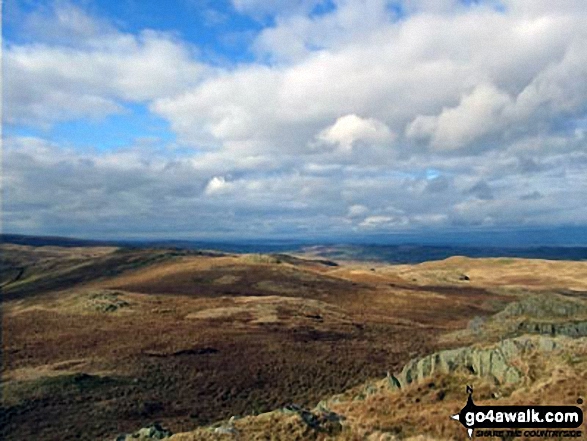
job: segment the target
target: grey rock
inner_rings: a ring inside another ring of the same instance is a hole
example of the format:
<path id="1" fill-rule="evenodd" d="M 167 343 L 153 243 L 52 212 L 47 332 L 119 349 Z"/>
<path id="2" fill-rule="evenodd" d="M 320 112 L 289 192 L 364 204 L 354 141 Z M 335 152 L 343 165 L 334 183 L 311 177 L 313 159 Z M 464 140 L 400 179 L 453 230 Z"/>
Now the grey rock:
<path id="1" fill-rule="evenodd" d="M 217 427 L 214 429 L 214 433 L 219 434 L 233 435 L 237 436 L 238 435 L 238 431 L 231 425 L 226 425 L 228 426 L 221 426 Z"/>
<path id="2" fill-rule="evenodd" d="M 140 429 L 138 431 L 131 434 L 121 435 L 116 438 L 116 441 L 122 441 L 153 440 L 159 440 L 167 438 L 172 436 L 172 432 L 169 430 L 163 428 L 160 424 L 156 422 L 148 426 Z"/>
<path id="3" fill-rule="evenodd" d="M 461 370 L 483 378 L 489 378 L 502 385 L 519 383 L 523 377 L 522 373 L 512 364 L 512 360 L 527 351 L 535 349 L 548 352 L 556 349 L 559 345 L 552 337 L 538 337 L 523 336 L 513 339 L 505 340 L 492 347 L 484 348 L 465 347 L 437 352 L 419 359 L 414 359 L 407 363 L 397 377 L 390 374 L 387 377 L 387 388 L 392 389 L 402 388 L 410 384 L 440 373 L 449 374 Z"/>
<path id="4" fill-rule="evenodd" d="M 587 314 L 587 304 L 576 299 L 564 297 L 556 294 L 539 294 L 529 296 L 517 302 L 511 303 L 502 311 L 495 315 L 494 318 L 499 319 L 509 318 L 521 316 L 527 316 L 539 319 L 568 318 L 577 317 L 578 315 Z"/>
<path id="5" fill-rule="evenodd" d="M 342 415 L 338 414 L 329 410 L 326 405 L 321 403 L 312 411 L 305 409 L 300 406 L 294 404 L 286 406 L 281 410 L 287 413 L 296 413 L 307 426 L 318 432 L 326 433 L 330 435 L 334 435 L 338 433 L 342 430 L 342 422 L 346 418 Z"/>
<path id="6" fill-rule="evenodd" d="M 398 377 L 396 377 L 388 372 L 387 371 L 387 376 L 386 378 L 388 382 L 388 388 L 393 389 L 399 389 L 401 388 L 401 384 L 397 378 Z"/>
<path id="7" fill-rule="evenodd" d="M 554 336 L 559 335 L 563 335 L 571 337 L 580 337 L 587 336 L 587 321 L 575 321 L 558 323 L 554 322 L 537 322 L 523 321 L 517 324 L 517 331 L 519 332 Z"/>
<path id="8" fill-rule="evenodd" d="M 485 319 L 481 317 L 477 316 L 476 316 L 471 320 L 470 320 L 467 326 L 467 330 L 468 329 L 473 332 L 473 333 L 478 334 L 482 331 L 485 321 Z"/>

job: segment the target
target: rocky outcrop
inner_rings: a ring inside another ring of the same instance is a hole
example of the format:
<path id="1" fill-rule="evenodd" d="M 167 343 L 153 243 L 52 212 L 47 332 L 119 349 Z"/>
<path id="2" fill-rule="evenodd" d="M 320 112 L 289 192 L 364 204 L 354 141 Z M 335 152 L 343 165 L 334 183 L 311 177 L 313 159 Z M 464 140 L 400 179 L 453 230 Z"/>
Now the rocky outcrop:
<path id="1" fill-rule="evenodd" d="M 172 431 L 165 429 L 158 423 L 154 423 L 146 427 L 139 429 L 138 431 L 131 434 L 127 434 L 118 436 L 115 441 L 138 441 L 157 440 L 161 440 L 172 436 Z"/>
<path id="2" fill-rule="evenodd" d="M 122 308 L 125 308 L 130 306 L 129 302 L 120 298 L 120 293 L 104 291 L 90 294 L 88 298 L 88 307 L 93 310 L 100 312 L 107 313 L 116 311 Z"/>
<path id="3" fill-rule="evenodd" d="M 448 374 L 461 371 L 485 378 L 489 378 L 500 384 L 506 385 L 518 383 L 523 379 L 522 373 L 514 365 L 512 361 L 530 350 L 537 349 L 543 351 L 551 351 L 557 348 L 558 344 L 555 339 L 548 337 L 534 337 L 524 336 L 513 339 L 504 340 L 494 347 L 484 348 L 465 347 L 449 350 L 440 351 L 424 357 L 410 361 L 397 376 L 388 374 L 387 381 L 387 386 L 392 389 L 402 388 L 412 383 L 437 374 Z"/>
<path id="4" fill-rule="evenodd" d="M 482 340 L 486 337 L 495 338 L 510 338 L 527 334 L 536 334 L 552 336 L 582 337 L 587 335 L 587 304 L 582 299 L 569 297 L 554 293 L 549 294 L 534 294 L 515 302 L 508 304 L 503 310 L 488 318 L 475 317 L 470 321 L 466 330 L 454 334 L 461 336 L 475 337 L 477 341 Z"/>
<path id="5" fill-rule="evenodd" d="M 524 321 L 517 324 L 517 331 L 524 333 L 540 334 L 545 335 L 550 335 L 554 336 L 561 335 L 572 337 L 578 337 L 587 336 L 587 320 L 583 321 L 557 323 L 555 322 L 540 322 Z"/>
<path id="6" fill-rule="evenodd" d="M 523 300 L 511 303 L 502 311 L 496 314 L 493 318 L 495 320 L 509 319 L 519 317 L 531 317 L 537 319 L 547 319 L 551 320 L 572 318 L 584 315 L 587 315 L 587 305 L 581 300 L 558 295 L 559 294 L 548 294 L 532 295 L 525 298 Z"/>
<path id="7" fill-rule="evenodd" d="M 282 412 L 289 414 L 297 414 L 308 427 L 318 432 L 326 433 L 330 435 L 338 434 L 342 429 L 342 423 L 345 418 L 343 416 L 331 411 L 322 404 L 318 405 L 317 408 L 311 411 L 294 404 L 283 407 Z"/>

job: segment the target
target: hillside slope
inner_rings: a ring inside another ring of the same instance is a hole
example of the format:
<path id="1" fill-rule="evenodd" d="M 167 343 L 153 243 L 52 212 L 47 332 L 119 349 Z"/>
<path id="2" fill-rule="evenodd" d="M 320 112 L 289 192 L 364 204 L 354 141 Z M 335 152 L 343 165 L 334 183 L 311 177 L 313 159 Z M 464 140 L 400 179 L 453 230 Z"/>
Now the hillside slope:
<path id="1" fill-rule="evenodd" d="M 209 252 L 81 247 L 77 248 L 15 246 L 6 244 L 2 245 L 3 302 L 2 417 L 0 437 L 9 440 L 113 439 L 117 434 L 130 433 L 156 420 L 175 433 L 197 429 L 209 434 L 208 425 L 235 416 L 245 417 L 238 424 L 257 424 L 254 415 L 278 409 L 292 403 L 310 410 L 321 400 L 384 378 L 387 371 L 398 374 L 409 361 L 443 350 L 477 344 L 490 345 L 519 335 L 518 330 L 537 333 L 550 328 L 548 307 L 540 319 L 523 319 L 514 305 L 529 296 L 568 298 L 575 302 L 585 302 L 587 266 L 584 262 L 508 261 L 457 258 L 412 267 L 342 263 L 280 255 L 234 255 Z M 556 317 L 556 329 L 570 334 L 567 317 Z M 580 306 L 566 314 L 579 321 L 583 310 Z M 335 408 L 350 420 L 353 412 Z M 534 311 L 521 303 L 520 312 Z M 403 397 L 390 389 L 384 393 Z M 509 314 L 507 320 L 495 314 Z"/>

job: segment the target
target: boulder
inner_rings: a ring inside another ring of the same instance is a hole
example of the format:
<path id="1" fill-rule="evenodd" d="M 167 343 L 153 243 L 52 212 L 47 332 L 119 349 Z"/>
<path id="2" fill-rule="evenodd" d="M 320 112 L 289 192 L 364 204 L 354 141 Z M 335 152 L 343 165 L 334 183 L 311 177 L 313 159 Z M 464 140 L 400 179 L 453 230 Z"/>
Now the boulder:
<path id="1" fill-rule="evenodd" d="M 528 336 L 523 336 L 515 339 L 504 340 L 494 347 L 484 348 L 465 347 L 437 352 L 419 359 L 414 359 L 407 363 L 397 377 L 390 374 L 387 377 L 387 387 L 391 389 L 398 389 L 436 374 L 449 374 L 460 370 L 484 378 L 490 378 L 499 384 L 505 385 L 518 383 L 523 379 L 522 373 L 512 364 L 513 359 L 518 357 L 524 352 L 534 349 L 545 351 L 552 351 L 558 347 L 556 341 L 548 337 L 532 338 Z"/>
<path id="2" fill-rule="evenodd" d="M 169 437 L 173 434 L 171 431 L 163 428 L 159 423 L 156 422 L 146 427 L 142 428 L 135 432 L 131 434 L 121 435 L 116 438 L 116 441 L 127 441 L 150 440 L 161 440 Z"/>
<path id="3" fill-rule="evenodd" d="M 286 406 L 282 409 L 283 412 L 291 414 L 296 414 L 301 418 L 302 422 L 310 428 L 318 432 L 326 433 L 330 435 L 337 435 L 342 429 L 342 422 L 345 418 L 343 416 L 331 411 L 322 402 L 312 411 L 305 409 L 300 406 L 293 404 Z"/>

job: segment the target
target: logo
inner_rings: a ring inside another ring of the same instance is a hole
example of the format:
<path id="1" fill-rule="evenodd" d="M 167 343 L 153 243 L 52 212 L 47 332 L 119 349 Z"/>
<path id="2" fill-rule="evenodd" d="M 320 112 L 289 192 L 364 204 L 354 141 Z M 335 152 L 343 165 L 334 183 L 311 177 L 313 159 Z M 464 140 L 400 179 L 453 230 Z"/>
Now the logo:
<path id="1" fill-rule="evenodd" d="M 521 406 L 477 406 L 473 400 L 473 387 L 467 386 L 468 399 L 466 404 L 459 413 L 451 416 L 451 418 L 460 422 L 467 430 L 469 438 L 472 438 L 474 432 L 477 436 L 502 436 L 506 435 L 513 436 L 530 436 L 551 437 L 556 436 L 581 437 L 581 431 L 564 431 L 551 429 L 576 429 L 583 423 L 583 410 L 576 406 L 539 406 L 535 405 Z M 484 429 L 499 429 L 510 429 L 506 431 L 481 430 Z M 543 430 L 527 430 L 523 431 L 515 429 L 545 429 Z M 577 401 L 582 404 L 582 399 Z"/>

